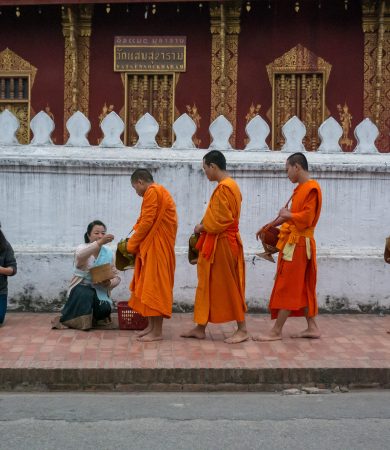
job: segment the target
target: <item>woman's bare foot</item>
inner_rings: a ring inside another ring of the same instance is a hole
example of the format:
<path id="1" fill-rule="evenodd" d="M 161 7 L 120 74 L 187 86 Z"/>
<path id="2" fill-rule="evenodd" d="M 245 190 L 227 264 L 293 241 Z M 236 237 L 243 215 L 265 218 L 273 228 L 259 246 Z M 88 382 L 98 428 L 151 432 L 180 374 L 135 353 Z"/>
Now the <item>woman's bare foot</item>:
<path id="1" fill-rule="evenodd" d="M 321 336 L 321 334 L 319 330 L 317 329 L 315 330 L 307 329 L 301 332 L 297 333 L 296 333 L 290 336 L 292 338 L 300 338 L 319 339 Z"/>
<path id="2" fill-rule="evenodd" d="M 184 338 L 188 338 L 205 339 L 206 335 L 205 331 L 205 327 L 197 325 L 197 326 L 192 329 L 188 332 L 186 333 L 182 333 L 180 336 Z"/>
<path id="3" fill-rule="evenodd" d="M 249 339 L 249 335 L 247 331 L 245 330 L 236 330 L 232 336 L 224 340 L 225 343 L 232 344 L 240 343 L 248 340 Z"/>
<path id="4" fill-rule="evenodd" d="M 62 316 L 55 316 L 51 321 L 52 329 L 66 329 L 67 327 L 60 322 L 60 317 Z"/>
<path id="5" fill-rule="evenodd" d="M 273 341 L 282 340 L 282 334 L 274 331 L 272 329 L 268 335 L 253 335 L 252 338 L 255 341 L 266 342 Z"/>

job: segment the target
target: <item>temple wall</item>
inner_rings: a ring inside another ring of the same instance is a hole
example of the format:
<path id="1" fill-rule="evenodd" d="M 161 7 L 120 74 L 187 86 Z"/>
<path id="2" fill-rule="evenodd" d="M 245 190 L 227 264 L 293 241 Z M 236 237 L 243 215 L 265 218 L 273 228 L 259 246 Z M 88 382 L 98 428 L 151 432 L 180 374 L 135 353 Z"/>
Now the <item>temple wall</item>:
<path id="1" fill-rule="evenodd" d="M 178 205 L 179 227 L 176 245 L 177 264 L 174 295 L 176 306 L 186 310 L 192 307 L 196 284 L 196 269 L 187 262 L 187 241 L 195 224 L 199 222 L 213 188 L 201 171 L 201 161 L 204 150 L 193 151 L 85 148 L 19 146 L 15 147 L 0 147 L 0 218 L 4 232 L 16 251 L 19 269 L 18 274 L 9 280 L 10 307 L 37 310 L 58 309 L 62 303 L 71 274 L 74 247 L 82 242 L 87 223 L 95 219 L 101 219 L 118 239 L 125 237 L 138 216 L 141 200 L 130 187 L 130 175 L 135 168 L 146 167 L 152 171 L 156 181 L 169 189 Z M 307 153 L 313 177 L 319 179 L 323 192 L 323 209 L 316 233 L 318 252 L 318 295 L 320 307 L 329 311 L 390 309 L 390 267 L 383 262 L 384 238 L 389 235 L 390 173 L 389 156 L 384 154 L 364 155 Z M 225 152 L 230 172 L 242 188 L 243 200 L 240 228 L 244 244 L 247 274 L 247 301 L 251 308 L 265 308 L 271 291 L 276 265 L 253 257 L 256 251 L 261 251 L 254 234 L 259 227 L 274 218 L 280 207 L 288 200 L 293 187 L 285 175 L 286 152 Z M 122 284 L 112 293 L 115 299 L 127 299 L 131 270 L 124 274 Z"/>

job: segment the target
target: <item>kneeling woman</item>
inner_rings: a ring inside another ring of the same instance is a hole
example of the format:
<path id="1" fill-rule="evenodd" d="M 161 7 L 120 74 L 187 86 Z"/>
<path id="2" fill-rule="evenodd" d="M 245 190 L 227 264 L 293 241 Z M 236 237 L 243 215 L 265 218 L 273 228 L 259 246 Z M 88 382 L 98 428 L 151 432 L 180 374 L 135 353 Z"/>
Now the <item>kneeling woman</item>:
<path id="1" fill-rule="evenodd" d="M 114 264 L 114 258 L 112 250 L 104 245 L 114 240 L 114 236 L 110 234 L 106 234 L 106 226 L 100 221 L 96 220 L 88 225 L 87 231 L 84 236 L 85 244 L 79 245 L 76 249 L 74 264 L 74 275 L 71 281 L 67 296 L 67 300 L 61 312 L 61 316 L 53 319 L 53 328 L 62 328 L 66 327 L 83 330 L 87 330 L 93 327 L 98 321 L 102 321 L 107 324 L 111 322 L 110 316 L 111 312 L 112 302 L 110 295 L 111 290 L 121 282 Z M 110 262 L 112 271 L 115 277 L 111 279 L 97 284 L 93 284 L 90 272 L 91 268 Z"/>

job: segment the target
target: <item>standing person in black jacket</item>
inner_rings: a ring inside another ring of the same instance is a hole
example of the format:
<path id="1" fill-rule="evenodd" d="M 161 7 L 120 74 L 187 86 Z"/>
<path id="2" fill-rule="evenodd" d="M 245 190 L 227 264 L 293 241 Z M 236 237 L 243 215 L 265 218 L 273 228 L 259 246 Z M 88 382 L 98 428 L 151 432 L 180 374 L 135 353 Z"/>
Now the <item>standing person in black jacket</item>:
<path id="1" fill-rule="evenodd" d="M 6 312 L 7 306 L 8 284 L 7 277 L 15 275 L 17 271 L 17 266 L 13 250 L 10 244 L 6 239 L 1 229 L 1 223 L 0 226 L 0 327 L 4 320 Z"/>

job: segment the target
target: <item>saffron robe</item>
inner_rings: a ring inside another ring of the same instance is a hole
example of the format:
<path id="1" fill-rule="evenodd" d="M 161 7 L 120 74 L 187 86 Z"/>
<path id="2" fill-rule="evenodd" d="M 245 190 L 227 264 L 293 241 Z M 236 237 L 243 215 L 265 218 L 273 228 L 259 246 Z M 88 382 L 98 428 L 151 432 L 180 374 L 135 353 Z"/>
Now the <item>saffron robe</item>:
<path id="1" fill-rule="evenodd" d="M 322 196 L 319 184 L 314 180 L 308 180 L 307 182 L 300 184 L 295 188 L 292 198 L 292 204 L 291 208 L 292 218 L 282 225 L 277 246 L 280 250 L 275 281 L 269 304 L 272 319 L 276 318 L 280 309 L 291 310 L 291 316 L 303 316 L 314 317 L 318 312 L 316 293 L 317 265 L 316 260 L 316 244 L 314 238 L 314 230 L 320 216 L 322 201 Z"/>
<path id="2" fill-rule="evenodd" d="M 194 311 L 194 320 L 197 324 L 205 325 L 209 322 L 220 323 L 231 321 L 243 321 L 247 309 L 245 301 L 245 268 L 243 248 L 238 228 L 242 198 L 240 190 L 236 182 L 230 177 L 220 182 L 212 194 L 202 222 L 205 230 L 201 235 L 197 244 L 199 254 L 197 266 L 198 282 L 196 293 Z"/>
<path id="3" fill-rule="evenodd" d="M 134 228 L 135 232 L 127 242 L 127 251 L 136 255 L 133 278 L 130 284 L 131 297 L 128 303 L 131 308 L 146 317 L 155 316 L 171 317 L 172 310 L 175 263 L 175 244 L 177 229 L 177 217 L 175 204 L 170 194 L 163 186 L 154 183 L 149 186 L 144 195 L 140 215 Z"/>

